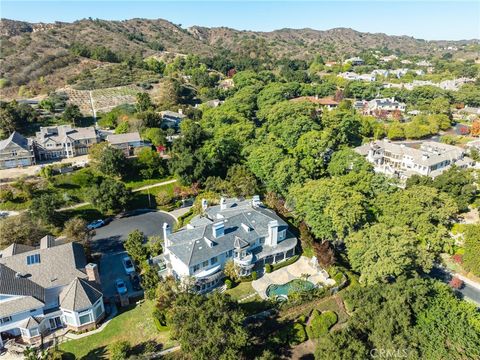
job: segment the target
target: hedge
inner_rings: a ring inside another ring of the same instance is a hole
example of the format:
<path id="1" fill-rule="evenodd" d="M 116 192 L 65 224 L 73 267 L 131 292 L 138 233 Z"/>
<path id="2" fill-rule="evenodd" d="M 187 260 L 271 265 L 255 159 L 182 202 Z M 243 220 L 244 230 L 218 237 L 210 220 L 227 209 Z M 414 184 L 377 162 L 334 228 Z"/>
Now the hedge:
<path id="1" fill-rule="evenodd" d="M 336 313 L 332 311 L 326 311 L 320 314 L 318 310 L 313 310 L 310 320 L 310 324 L 306 328 L 309 339 L 316 339 L 321 337 L 327 335 L 330 328 L 337 323 L 338 317 Z"/>

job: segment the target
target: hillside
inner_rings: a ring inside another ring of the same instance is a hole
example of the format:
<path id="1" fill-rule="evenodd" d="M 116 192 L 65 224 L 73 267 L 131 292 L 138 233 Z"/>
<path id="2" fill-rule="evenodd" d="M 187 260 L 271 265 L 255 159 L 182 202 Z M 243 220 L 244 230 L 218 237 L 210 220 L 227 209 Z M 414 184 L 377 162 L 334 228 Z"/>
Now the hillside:
<path id="1" fill-rule="evenodd" d="M 352 55 L 366 49 L 386 49 L 411 55 L 423 56 L 434 53 L 437 48 L 446 44 L 455 44 L 459 46 L 462 42 L 430 42 L 405 36 L 390 36 L 383 34 L 362 33 L 351 29 L 340 28 L 323 31 L 308 29 L 284 29 L 268 32 L 241 31 L 228 28 L 208 28 L 196 26 L 186 29 L 165 20 L 134 19 L 123 21 L 112 21 L 85 19 L 71 23 L 33 24 L 25 22 L 2 19 L 0 23 L 0 72 L 2 97 L 8 98 L 17 96 L 20 85 L 26 85 L 34 91 L 40 87 L 43 91 L 63 86 L 73 77 L 83 71 L 95 69 L 103 63 L 75 55 L 69 50 L 72 44 L 81 44 L 88 47 L 98 47 L 102 46 L 116 54 L 124 56 L 147 56 L 166 52 L 177 53 L 191 53 L 203 56 L 211 56 L 225 49 L 243 56 L 262 59 L 287 57 L 291 58 L 310 59 L 317 53 L 329 58 L 340 58 Z"/>

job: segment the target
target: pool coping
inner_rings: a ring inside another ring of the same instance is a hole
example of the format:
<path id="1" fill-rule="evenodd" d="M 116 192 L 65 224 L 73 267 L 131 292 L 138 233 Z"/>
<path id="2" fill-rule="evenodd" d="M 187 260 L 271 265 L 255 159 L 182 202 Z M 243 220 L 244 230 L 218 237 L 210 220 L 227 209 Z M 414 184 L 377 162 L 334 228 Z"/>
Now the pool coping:
<path id="1" fill-rule="evenodd" d="M 308 277 L 303 279 L 311 282 L 316 286 L 320 285 L 325 286 L 331 286 L 335 284 L 334 280 L 329 278 L 327 272 L 319 266 L 312 264 L 312 260 L 302 255 L 296 262 L 270 273 L 264 273 L 264 275 L 258 279 L 252 282 L 252 286 L 254 289 L 262 299 L 269 299 L 266 293 L 267 287 L 273 284 L 278 285 L 282 285 L 296 279 L 302 279 L 302 275 L 308 275 Z"/>

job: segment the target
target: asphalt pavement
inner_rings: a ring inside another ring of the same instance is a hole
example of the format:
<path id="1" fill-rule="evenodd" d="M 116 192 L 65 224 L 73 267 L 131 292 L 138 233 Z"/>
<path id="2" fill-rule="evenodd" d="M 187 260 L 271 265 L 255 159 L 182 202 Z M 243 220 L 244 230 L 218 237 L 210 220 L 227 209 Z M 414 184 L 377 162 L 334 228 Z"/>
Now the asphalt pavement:
<path id="1" fill-rule="evenodd" d="M 461 289 L 456 290 L 464 297 L 473 301 L 480 307 L 480 289 L 472 286 L 465 282 Z M 451 279 L 452 279 L 452 275 L 446 270 L 442 268 L 438 267 L 434 267 L 430 272 L 430 276 L 448 284 Z"/>
<path id="2" fill-rule="evenodd" d="M 133 214 L 124 218 L 115 219 L 108 224 L 95 230 L 95 234 L 92 239 L 92 252 L 106 255 L 119 252 L 124 251 L 123 243 L 127 238 L 129 233 L 137 229 L 143 232 L 147 236 L 157 235 L 163 238 L 162 229 L 163 223 L 167 222 L 173 230 L 175 223 L 174 217 L 164 212 L 146 210 L 144 211 L 137 211 Z"/>

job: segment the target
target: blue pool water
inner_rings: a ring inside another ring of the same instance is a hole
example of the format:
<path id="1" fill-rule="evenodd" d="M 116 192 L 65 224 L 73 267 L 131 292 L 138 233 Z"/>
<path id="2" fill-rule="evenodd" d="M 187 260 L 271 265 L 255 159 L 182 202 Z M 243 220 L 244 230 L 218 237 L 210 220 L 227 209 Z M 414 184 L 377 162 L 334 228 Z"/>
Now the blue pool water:
<path id="1" fill-rule="evenodd" d="M 280 296 L 285 297 L 294 292 L 300 292 L 307 291 L 311 290 L 315 288 L 314 284 L 308 281 L 299 279 L 295 279 L 284 284 L 280 285 L 273 284 L 269 286 L 266 291 L 266 295 L 269 297 L 275 297 Z"/>

